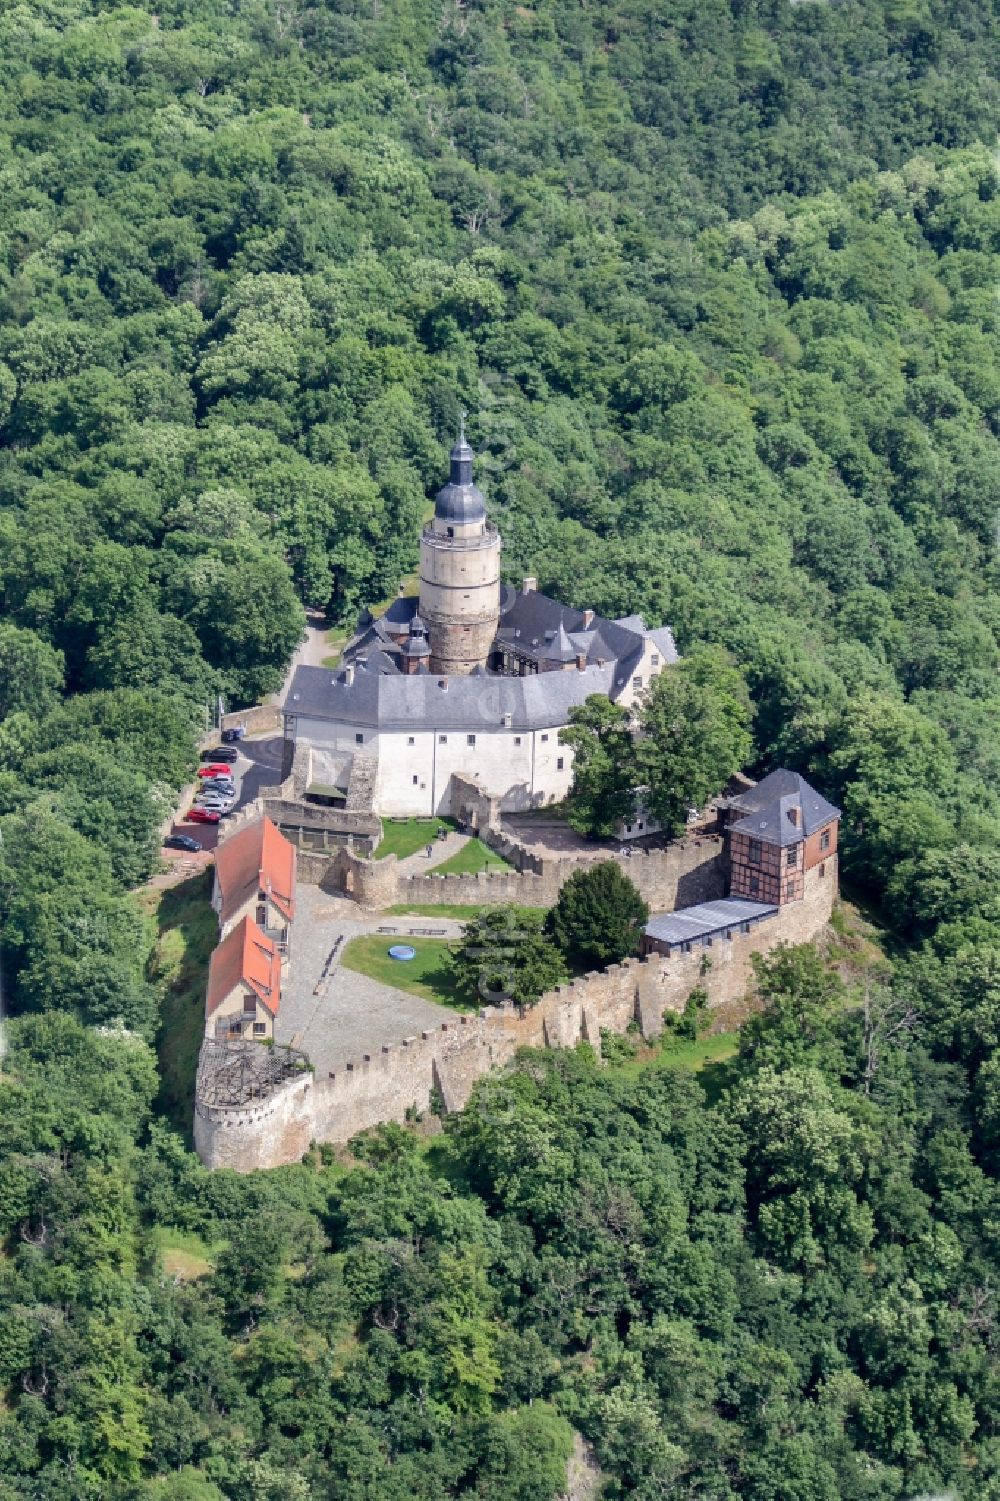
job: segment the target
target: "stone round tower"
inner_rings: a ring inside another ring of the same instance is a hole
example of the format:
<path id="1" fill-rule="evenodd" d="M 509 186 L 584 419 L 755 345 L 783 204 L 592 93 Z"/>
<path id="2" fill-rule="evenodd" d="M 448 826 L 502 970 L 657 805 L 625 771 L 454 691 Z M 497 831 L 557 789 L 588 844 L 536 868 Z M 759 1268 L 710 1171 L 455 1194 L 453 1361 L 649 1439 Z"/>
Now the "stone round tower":
<path id="1" fill-rule="evenodd" d="M 464 424 L 450 457 L 450 480 L 436 496 L 434 517 L 425 526 L 421 535 L 419 610 L 429 634 L 431 671 L 442 674 L 463 674 L 486 664 L 498 627 L 500 594 L 499 573 L 501 542 L 496 525 L 486 519 L 484 498 L 473 482 L 473 453 L 465 438 Z"/>

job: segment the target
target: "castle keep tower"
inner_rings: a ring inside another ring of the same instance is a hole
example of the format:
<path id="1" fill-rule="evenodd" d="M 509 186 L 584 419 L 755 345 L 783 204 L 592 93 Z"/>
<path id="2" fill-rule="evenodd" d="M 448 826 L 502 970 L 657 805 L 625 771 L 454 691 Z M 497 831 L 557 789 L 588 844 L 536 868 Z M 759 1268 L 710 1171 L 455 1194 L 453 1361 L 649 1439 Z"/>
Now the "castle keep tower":
<path id="1" fill-rule="evenodd" d="M 500 537 L 495 524 L 486 520 L 484 498 L 472 480 L 473 453 L 465 438 L 464 424 L 450 457 L 450 479 L 436 497 L 434 518 L 425 525 L 421 536 L 419 610 L 429 634 L 431 672 L 443 674 L 467 674 L 478 665 L 485 667 L 498 628 L 500 596 L 499 581 Z"/>

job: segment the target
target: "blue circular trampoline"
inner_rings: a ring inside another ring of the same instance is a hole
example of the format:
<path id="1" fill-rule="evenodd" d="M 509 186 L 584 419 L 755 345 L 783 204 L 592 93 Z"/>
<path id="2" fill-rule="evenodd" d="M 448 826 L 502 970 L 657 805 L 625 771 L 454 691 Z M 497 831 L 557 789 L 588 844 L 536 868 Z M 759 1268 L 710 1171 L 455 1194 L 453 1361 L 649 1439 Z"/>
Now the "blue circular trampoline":
<path id="1" fill-rule="evenodd" d="M 389 955 L 392 959 L 400 961 L 409 961 L 415 958 L 416 952 L 415 948 L 409 945 L 401 944 L 391 946 L 388 950 Z"/>

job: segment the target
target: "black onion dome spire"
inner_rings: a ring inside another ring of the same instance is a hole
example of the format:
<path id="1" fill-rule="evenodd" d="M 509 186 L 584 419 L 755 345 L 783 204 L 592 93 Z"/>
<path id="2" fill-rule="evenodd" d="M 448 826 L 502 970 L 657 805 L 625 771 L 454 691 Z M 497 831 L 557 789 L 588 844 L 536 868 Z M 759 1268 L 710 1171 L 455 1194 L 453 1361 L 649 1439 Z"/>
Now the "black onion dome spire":
<path id="1" fill-rule="evenodd" d="M 450 481 L 438 492 L 435 502 L 435 515 L 438 520 L 466 524 L 485 519 L 485 503 L 482 494 L 473 481 L 473 452 L 465 437 L 463 413 L 459 437 L 450 453 Z"/>

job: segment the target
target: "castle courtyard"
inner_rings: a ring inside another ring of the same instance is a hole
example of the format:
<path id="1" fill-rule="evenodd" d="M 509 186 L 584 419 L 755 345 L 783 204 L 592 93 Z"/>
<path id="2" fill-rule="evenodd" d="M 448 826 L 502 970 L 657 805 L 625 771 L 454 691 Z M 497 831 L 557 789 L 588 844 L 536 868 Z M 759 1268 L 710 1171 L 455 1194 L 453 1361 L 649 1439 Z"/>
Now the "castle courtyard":
<path id="1" fill-rule="evenodd" d="M 436 1027 L 455 1012 L 341 966 L 340 957 L 350 939 L 386 928 L 394 930 L 384 935 L 386 948 L 412 934 L 428 933 L 445 938 L 458 937 L 462 925 L 452 919 L 364 914 L 353 901 L 332 895 L 313 885 L 299 884 L 297 894 L 298 908 L 288 972 L 282 984 L 281 1006 L 274 1026 L 275 1041 L 305 1051 L 313 1065 L 317 1080 L 342 1069 L 347 1061 L 359 1062 L 365 1053 L 375 1056 L 383 1046 Z"/>

